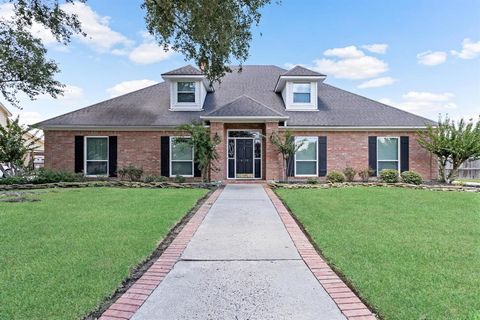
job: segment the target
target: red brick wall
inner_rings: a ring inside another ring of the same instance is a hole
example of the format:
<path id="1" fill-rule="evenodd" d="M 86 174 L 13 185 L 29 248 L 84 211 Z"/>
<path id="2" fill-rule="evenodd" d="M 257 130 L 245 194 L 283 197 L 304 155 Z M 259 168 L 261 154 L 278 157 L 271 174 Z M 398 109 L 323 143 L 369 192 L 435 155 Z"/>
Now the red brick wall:
<path id="1" fill-rule="evenodd" d="M 74 137 L 77 135 L 118 136 L 118 168 L 133 164 L 144 169 L 145 175 L 160 175 L 160 137 L 164 135 L 179 135 L 179 133 L 171 131 L 52 131 L 45 131 L 45 167 L 52 169 L 74 171 Z M 409 132 L 343 132 L 297 131 L 293 135 L 302 136 L 327 136 L 327 171 L 336 170 L 341 171 L 347 166 L 351 166 L 358 170 L 368 168 L 368 136 L 410 136 L 410 170 L 419 172 L 425 180 L 435 179 L 437 168 L 434 157 L 420 147 L 416 141 L 415 133 Z M 267 180 L 282 179 L 283 167 L 281 157 L 269 140 L 271 133 L 279 129 L 277 123 L 255 124 L 228 124 L 211 122 L 211 135 L 218 134 L 222 141 L 217 147 L 219 157 L 215 164 L 219 170 L 211 173 L 211 179 L 216 180 L 225 180 L 227 176 L 226 144 L 227 138 L 227 129 L 261 129 L 265 137 L 263 141 L 263 160 L 262 177 Z"/>

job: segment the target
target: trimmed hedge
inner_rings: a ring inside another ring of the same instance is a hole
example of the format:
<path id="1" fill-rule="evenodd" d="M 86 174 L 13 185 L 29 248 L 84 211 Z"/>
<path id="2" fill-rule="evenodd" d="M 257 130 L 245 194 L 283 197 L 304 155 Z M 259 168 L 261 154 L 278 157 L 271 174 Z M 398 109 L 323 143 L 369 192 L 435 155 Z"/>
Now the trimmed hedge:
<path id="1" fill-rule="evenodd" d="M 326 177 L 326 181 L 330 183 L 342 183 L 345 181 L 345 177 L 344 176 L 341 172 L 335 171 L 330 171 L 327 175 Z"/>
<path id="2" fill-rule="evenodd" d="M 25 184 L 43 184 L 47 183 L 68 182 L 78 182 L 85 181 L 85 177 L 80 173 L 76 173 L 65 171 L 55 171 L 41 168 L 37 172 L 30 176 L 26 175 L 22 176 L 15 176 L 7 177 L 0 179 L 0 185 L 11 185 L 16 184 L 20 185 Z"/>
<path id="3" fill-rule="evenodd" d="M 399 181 L 399 174 L 397 170 L 389 169 L 385 169 L 381 171 L 379 177 L 380 181 L 387 183 L 398 183 Z"/>
<path id="4" fill-rule="evenodd" d="M 402 182 L 409 184 L 419 185 L 422 184 L 422 179 L 421 175 L 415 172 L 411 171 L 405 171 L 401 173 L 401 176 Z"/>

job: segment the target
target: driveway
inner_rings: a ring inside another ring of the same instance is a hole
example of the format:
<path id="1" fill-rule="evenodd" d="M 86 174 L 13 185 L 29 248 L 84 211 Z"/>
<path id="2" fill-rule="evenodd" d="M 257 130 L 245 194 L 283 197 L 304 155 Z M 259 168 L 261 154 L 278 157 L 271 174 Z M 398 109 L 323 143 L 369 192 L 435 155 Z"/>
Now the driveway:
<path id="1" fill-rule="evenodd" d="M 134 320 L 173 319 L 220 319 L 224 320 L 305 319 L 327 320 L 345 319 L 335 303 L 326 292 L 301 258 L 295 246 L 278 215 L 276 210 L 261 185 L 228 185 L 214 204 L 201 224 L 179 260 L 165 278 L 133 316 Z"/>

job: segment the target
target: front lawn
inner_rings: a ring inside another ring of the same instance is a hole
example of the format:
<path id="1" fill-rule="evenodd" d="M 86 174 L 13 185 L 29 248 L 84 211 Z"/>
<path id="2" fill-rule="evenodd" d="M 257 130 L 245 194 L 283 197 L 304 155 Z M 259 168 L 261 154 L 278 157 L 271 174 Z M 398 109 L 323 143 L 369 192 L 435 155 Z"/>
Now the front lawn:
<path id="1" fill-rule="evenodd" d="M 341 272 L 344 276 L 368 303 L 375 308 L 384 319 L 480 319 L 480 194 L 375 187 L 371 188 L 355 187 L 339 189 L 280 189 L 276 191 L 304 226 L 331 265 Z"/>
<path id="2" fill-rule="evenodd" d="M 82 189 L 66 189 L 42 191 L 28 197 L 39 198 L 40 202 L 8 203 L 0 202 L 0 319 L 76 319 L 84 316 L 94 309 L 107 297 L 112 294 L 129 272 L 149 255 L 168 232 L 207 191 L 202 189 L 131 189 L 109 188 L 86 188 Z"/>

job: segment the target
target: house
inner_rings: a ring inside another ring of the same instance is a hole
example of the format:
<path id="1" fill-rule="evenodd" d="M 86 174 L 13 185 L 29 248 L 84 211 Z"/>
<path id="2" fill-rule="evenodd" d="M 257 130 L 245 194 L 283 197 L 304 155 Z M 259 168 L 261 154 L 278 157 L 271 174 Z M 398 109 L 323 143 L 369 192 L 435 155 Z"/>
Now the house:
<path id="1" fill-rule="evenodd" d="M 287 70 L 273 65 L 254 65 L 237 68 L 212 87 L 199 69 L 189 65 L 162 74 L 164 82 L 75 111 L 39 123 L 45 134 L 45 164 L 46 168 L 82 172 L 88 176 L 116 176 L 117 169 L 132 164 L 143 169 L 145 174 L 152 175 L 196 177 L 200 174 L 196 167 L 192 150 L 179 143 L 177 137 L 184 135 L 176 129 L 178 125 L 199 121 L 210 127 L 211 134 L 219 137 L 217 170 L 210 173 L 213 180 L 254 179 L 274 180 L 282 178 L 283 166 L 281 157 L 268 138 L 275 132 L 292 131 L 302 146 L 296 155 L 289 175 L 299 178 L 322 177 L 332 170 L 342 170 L 348 166 L 358 169 L 372 168 L 376 174 L 386 168 L 418 171 L 426 180 L 436 178 L 436 165 L 434 157 L 419 146 L 416 140 L 416 133 L 432 121 L 326 84 L 324 75 L 300 66 Z"/>
<path id="2" fill-rule="evenodd" d="M 0 126 L 5 126 L 7 123 L 7 119 L 11 117 L 12 115 L 10 111 L 0 102 Z"/>

